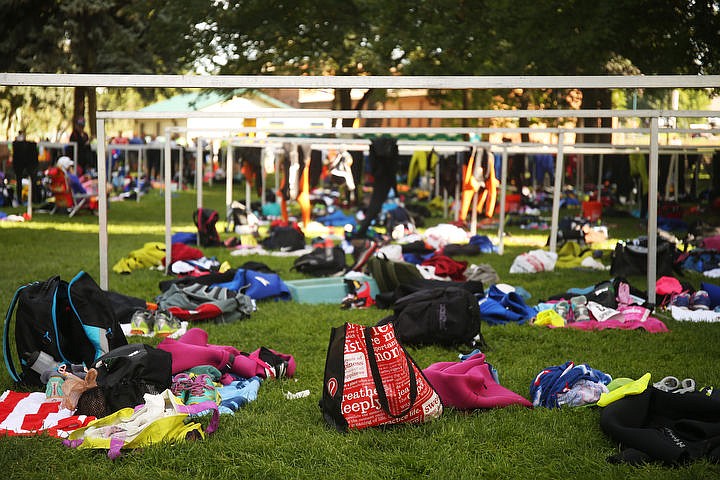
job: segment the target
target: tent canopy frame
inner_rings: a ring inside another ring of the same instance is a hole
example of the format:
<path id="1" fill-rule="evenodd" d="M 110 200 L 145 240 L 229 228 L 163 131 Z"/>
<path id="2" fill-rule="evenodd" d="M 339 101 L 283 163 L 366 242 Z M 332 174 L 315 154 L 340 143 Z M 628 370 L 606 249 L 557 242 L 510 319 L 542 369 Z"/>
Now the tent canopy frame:
<path id="1" fill-rule="evenodd" d="M 122 87 L 235 88 L 425 88 L 445 90 L 452 89 L 583 88 L 720 88 L 720 75 L 586 76 L 298 76 L 239 75 L 235 76 L 147 75 L 99 74 L 42 74 L 0 73 L 0 85 L 16 86 L 101 87 Z M 683 116 L 678 110 L 652 110 L 642 115 L 650 120 L 649 139 L 648 242 L 648 298 L 652 303 L 655 299 L 655 254 L 657 247 L 657 198 L 659 138 L 660 129 L 658 119 L 662 116 Z M 107 289 L 107 226 L 106 169 L 103 161 L 98 163 L 100 210 L 99 214 L 100 280 L 101 287 Z M 104 159 L 105 137 L 105 112 L 97 112 L 98 157 Z M 519 111 L 494 111 L 486 117 L 475 113 L 476 119 L 525 114 Z M 556 169 L 561 168 L 565 131 L 560 129 Z M 165 159 L 166 173 L 165 181 L 166 193 L 170 190 L 168 171 L 170 156 L 168 151 Z M 713 116 L 712 112 L 687 115 L 697 117 Z M 166 219 L 170 215 L 169 203 L 166 199 Z M 534 111 L 530 117 L 537 117 L 540 111 Z M 601 111 L 586 118 L 597 118 Z M 569 111 L 562 111 L 562 118 L 567 115 Z M 577 116 L 577 111 L 572 110 L 572 115 Z M 317 116 L 317 112 L 308 113 Z M 165 148 L 169 151 L 169 142 Z"/>

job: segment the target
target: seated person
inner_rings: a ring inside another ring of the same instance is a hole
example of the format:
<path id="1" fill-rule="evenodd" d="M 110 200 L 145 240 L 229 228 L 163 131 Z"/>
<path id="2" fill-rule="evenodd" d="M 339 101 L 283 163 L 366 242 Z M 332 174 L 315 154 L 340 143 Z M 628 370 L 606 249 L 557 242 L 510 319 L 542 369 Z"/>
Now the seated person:
<path id="1" fill-rule="evenodd" d="M 62 169 L 68 180 L 69 185 L 73 194 L 86 194 L 88 193 L 86 189 L 83 185 L 78 177 L 74 172 L 74 163 L 69 157 L 65 156 L 61 156 L 57 162 L 57 166 Z"/>

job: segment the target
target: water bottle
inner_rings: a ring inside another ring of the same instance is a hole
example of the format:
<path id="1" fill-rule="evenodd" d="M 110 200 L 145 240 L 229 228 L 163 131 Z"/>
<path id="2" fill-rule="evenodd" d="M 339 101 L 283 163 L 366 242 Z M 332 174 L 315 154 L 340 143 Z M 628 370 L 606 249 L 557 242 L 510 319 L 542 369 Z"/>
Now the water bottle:
<path id="1" fill-rule="evenodd" d="M 324 243 L 325 253 L 326 260 L 331 261 L 333 260 L 334 256 L 333 251 L 334 247 L 334 243 L 332 239 L 328 237 L 329 238 L 326 238 Z"/>
<path id="2" fill-rule="evenodd" d="M 25 355 L 25 360 L 32 370 L 40 374 L 50 370 L 56 370 L 59 364 L 52 356 L 45 352 L 41 351 L 37 351 Z"/>

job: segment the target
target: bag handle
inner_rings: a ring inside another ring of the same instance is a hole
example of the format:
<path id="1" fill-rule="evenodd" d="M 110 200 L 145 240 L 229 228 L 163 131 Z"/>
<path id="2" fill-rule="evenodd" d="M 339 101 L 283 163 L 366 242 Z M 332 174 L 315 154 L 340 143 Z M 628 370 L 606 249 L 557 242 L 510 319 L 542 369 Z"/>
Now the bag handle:
<path id="1" fill-rule="evenodd" d="M 417 396 L 417 383 L 412 361 L 408 355 L 402 350 L 408 365 L 408 369 L 410 380 L 410 403 L 408 407 L 397 415 L 391 412 L 389 404 L 382 380 L 372 344 L 372 327 L 365 327 L 364 333 L 371 373 L 378 393 L 378 398 L 382 409 L 390 416 L 394 418 L 400 418 L 408 414 L 415 404 Z M 401 349 L 403 348 L 398 344 Z"/>
<path id="2" fill-rule="evenodd" d="M 177 412 L 185 413 L 189 415 L 195 415 L 202 414 L 206 412 L 211 412 L 211 418 L 205 430 L 205 433 L 210 434 L 214 433 L 217 429 L 219 425 L 219 409 L 217 404 L 211 400 L 189 405 L 176 405 Z"/>
<path id="3" fill-rule="evenodd" d="M 20 292 L 24 289 L 33 284 L 28 284 L 17 289 L 13 297 L 7 312 L 5 319 L 3 334 L 3 349 L 6 368 L 15 382 L 20 382 L 21 380 L 20 376 L 17 371 L 13 361 L 10 348 L 9 333 L 10 324 L 12 316 L 17 304 Z"/>

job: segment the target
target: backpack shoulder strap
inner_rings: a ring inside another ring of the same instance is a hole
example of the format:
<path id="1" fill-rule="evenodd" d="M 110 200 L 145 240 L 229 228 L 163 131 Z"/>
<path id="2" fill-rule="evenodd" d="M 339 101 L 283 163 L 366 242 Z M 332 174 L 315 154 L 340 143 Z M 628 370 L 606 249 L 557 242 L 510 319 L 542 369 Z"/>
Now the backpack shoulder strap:
<path id="1" fill-rule="evenodd" d="M 9 335 L 10 331 L 10 325 L 17 303 L 20 292 L 32 284 L 28 284 L 18 288 L 13 297 L 7 312 L 5 319 L 3 334 L 3 350 L 6 368 L 14 381 L 16 382 L 20 382 L 20 375 L 18 374 L 12 358 Z"/>
<path id="2" fill-rule="evenodd" d="M 390 285 L 390 279 L 388 278 L 388 274 L 386 264 L 389 260 L 388 260 L 379 256 L 372 256 L 367 263 L 367 268 L 368 272 L 375 280 L 381 293 L 393 291 L 395 287 Z"/>
<path id="3" fill-rule="evenodd" d="M 74 278 L 67 283 L 67 298 L 74 315 L 81 327 L 94 351 L 94 358 L 89 358 L 87 363 L 98 358 L 116 347 L 126 344 L 127 342 L 112 309 L 104 291 L 97 284 L 91 276 L 84 271 L 80 271 Z"/>

